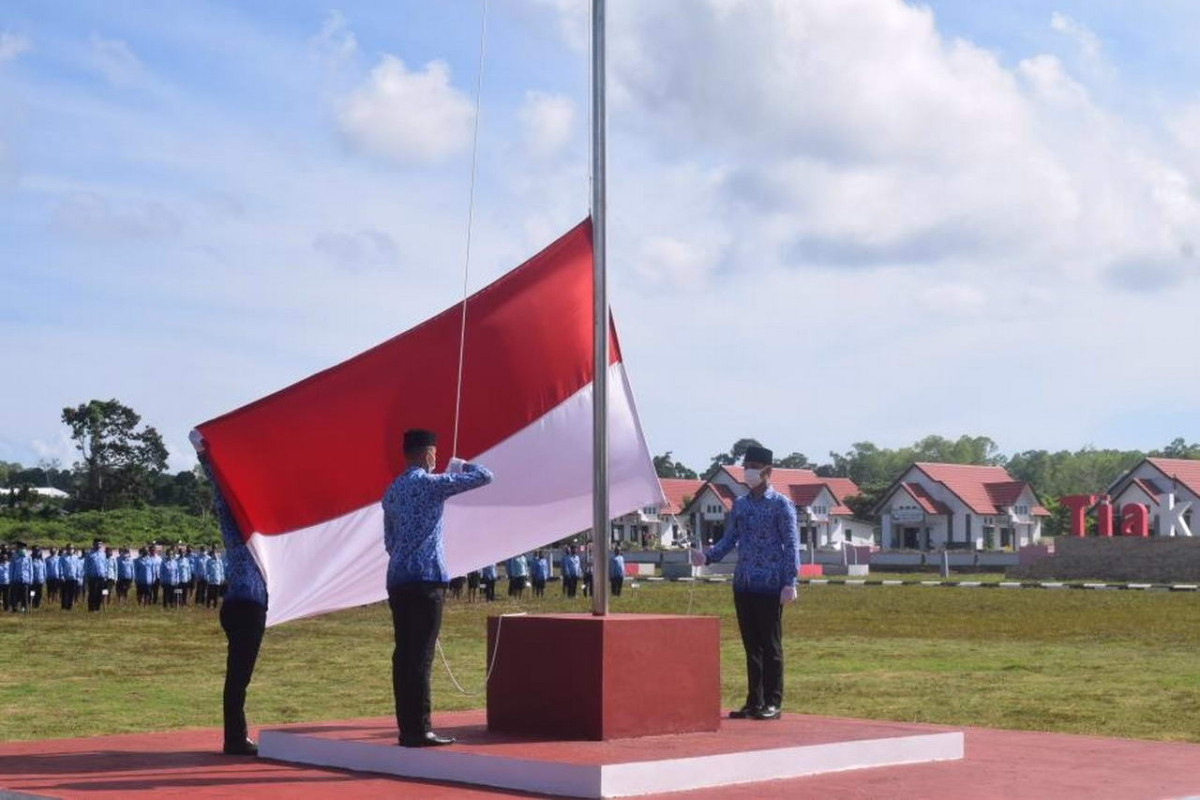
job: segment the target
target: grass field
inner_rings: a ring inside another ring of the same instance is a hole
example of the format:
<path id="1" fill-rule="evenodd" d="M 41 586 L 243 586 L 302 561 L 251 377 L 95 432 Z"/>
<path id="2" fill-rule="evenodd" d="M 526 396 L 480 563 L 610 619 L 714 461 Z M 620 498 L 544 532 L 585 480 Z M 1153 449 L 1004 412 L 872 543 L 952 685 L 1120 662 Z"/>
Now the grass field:
<path id="1" fill-rule="evenodd" d="M 1200 742 L 1200 595 L 1190 593 L 993 591 L 948 588 L 820 586 L 802 589 L 800 601 L 785 612 L 786 710 L 835 715 Z M 0 618 L 0 739 L 10 740 L 219 725 L 225 643 L 214 612 L 191 608 L 174 612 L 130 607 L 91 615 L 54 609 Z M 391 632 L 387 607 L 376 605 L 268 629 L 247 704 L 251 725 L 391 714 L 390 675 Z M 744 669 L 728 585 L 644 584 L 613 601 L 614 611 L 688 612 L 721 616 L 723 703 L 734 707 L 743 701 Z M 485 616 L 510 611 L 586 611 L 582 598 L 568 604 L 552 585 L 544 602 L 502 600 L 490 605 L 448 604 L 442 637 L 449 662 L 466 689 L 482 688 Z M 434 703 L 441 710 L 482 707 L 484 698 L 458 695 L 440 664 L 435 668 Z M 647 683 L 661 679 L 648 671 Z"/>

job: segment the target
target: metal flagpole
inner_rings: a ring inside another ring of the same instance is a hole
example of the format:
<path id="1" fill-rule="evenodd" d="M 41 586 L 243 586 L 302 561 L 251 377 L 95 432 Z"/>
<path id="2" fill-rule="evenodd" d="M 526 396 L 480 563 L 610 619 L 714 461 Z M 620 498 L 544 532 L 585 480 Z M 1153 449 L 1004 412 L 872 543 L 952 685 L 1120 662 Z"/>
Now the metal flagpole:
<path id="1" fill-rule="evenodd" d="M 594 319 L 593 408 L 593 483 L 592 570 L 593 577 L 592 612 L 595 617 L 608 614 L 610 521 L 609 517 L 608 484 L 607 389 L 608 385 L 609 341 L 606 275 L 606 225 L 605 94 L 605 0 L 592 0 L 592 114 L 592 187 L 591 210 L 594 271 L 593 302 Z"/>

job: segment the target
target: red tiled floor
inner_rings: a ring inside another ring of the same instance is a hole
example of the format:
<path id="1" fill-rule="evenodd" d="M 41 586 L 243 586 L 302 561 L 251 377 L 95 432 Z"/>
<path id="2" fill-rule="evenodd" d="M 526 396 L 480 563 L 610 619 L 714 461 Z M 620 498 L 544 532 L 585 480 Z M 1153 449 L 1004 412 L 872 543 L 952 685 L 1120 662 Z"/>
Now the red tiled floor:
<path id="1" fill-rule="evenodd" d="M 1200 745 L 1148 742 L 967 728 L 965 761 L 896 767 L 691 792 L 668 797 L 723 798 L 937 798 L 988 799 L 1049 798 L 1065 800 L 1088 798 L 1179 798 L 1200 794 Z M 521 797 L 513 792 L 393 779 L 216 755 L 221 735 L 213 729 L 0 744 L 0 787 L 31 794 L 65 798 L 224 797 L 301 799 L 310 797 L 371 798 L 386 795 L 436 799 L 447 798 Z M 471 723 L 470 715 L 445 715 L 438 718 L 445 728 Z M 639 748 L 637 739 L 621 743 L 622 747 Z M 340 724 L 357 730 L 363 720 Z M 848 724 L 846 720 L 831 719 L 829 725 Z M 562 742 L 537 745 L 559 747 Z"/>

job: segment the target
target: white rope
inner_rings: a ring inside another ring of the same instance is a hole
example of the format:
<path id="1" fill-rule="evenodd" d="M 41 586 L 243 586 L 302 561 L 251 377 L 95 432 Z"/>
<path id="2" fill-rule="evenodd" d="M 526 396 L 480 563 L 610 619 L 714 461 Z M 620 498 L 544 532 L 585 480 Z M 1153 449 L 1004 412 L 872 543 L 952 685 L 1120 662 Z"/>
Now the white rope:
<path id="1" fill-rule="evenodd" d="M 488 0 L 482 0 L 478 66 L 472 146 L 464 267 L 462 310 L 453 435 L 452 456 L 458 457 L 458 440 L 463 380 L 468 292 L 469 290 L 469 269 L 471 250 L 476 183 L 481 100 L 485 50 Z"/>
<path id="2" fill-rule="evenodd" d="M 446 657 L 439 638 L 435 643 L 445 669 L 452 683 L 460 694 L 470 697 L 480 697 L 486 689 L 494 670 L 499 649 L 503 621 L 506 616 L 522 616 L 526 612 L 519 612 L 515 614 L 508 614 L 500 615 L 497 619 L 496 636 L 490 661 L 485 673 L 483 687 L 479 691 L 473 692 L 464 689 L 454 674 Z"/>

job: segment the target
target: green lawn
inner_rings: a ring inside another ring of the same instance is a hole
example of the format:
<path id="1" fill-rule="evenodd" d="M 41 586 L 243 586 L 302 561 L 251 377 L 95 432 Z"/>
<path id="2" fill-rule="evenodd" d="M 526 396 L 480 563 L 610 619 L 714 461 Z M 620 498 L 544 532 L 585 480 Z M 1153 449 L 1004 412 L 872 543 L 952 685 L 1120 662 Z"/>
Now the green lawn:
<path id="1" fill-rule="evenodd" d="M 817 586 L 802 589 L 800 602 L 785 613 L 787 672 L 785 708 L 797 712 L 1200 742 L 1200 595 L 1191 593 L 991 591 L 946 588 Z M 219 725 L 224 643 L 214 611 L 121 608 L 93 616 L 78 608 L 70 614 L 55 609 L 0 618 L 0 739 L 9 740 Z M 268 629 L 247 707 L 252 724 L 389 714 L 391 630 L 386 606 L 378 605 Z M 724 704 L 741 705 L 745 674 L 728 585 L 643 584 L 613 602 L 614 611 L 685 612 L 721 615 Z M 489 605 L 448 604 L 442 638 L 450 663 L 466 689 L 480 689 L 483 678 L 484 619 L 490 612 L 587 610 L 586 601 L 565 602 L 554 585 L 544 603 L 502 601 Z M 435 672 L 436 709 L 482 707 L 483 698 L 458 695 L 439 664 Z"/>

